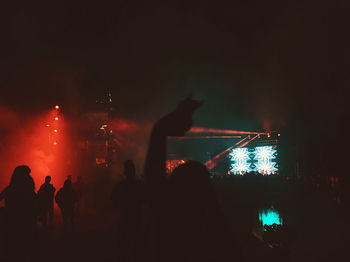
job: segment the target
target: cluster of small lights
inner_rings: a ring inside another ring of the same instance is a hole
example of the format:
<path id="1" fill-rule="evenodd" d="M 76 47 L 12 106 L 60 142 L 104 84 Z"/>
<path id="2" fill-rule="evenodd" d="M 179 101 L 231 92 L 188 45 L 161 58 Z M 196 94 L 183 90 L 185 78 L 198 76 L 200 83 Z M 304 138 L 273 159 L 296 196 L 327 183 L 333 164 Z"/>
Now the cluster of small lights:
<path id="1" fill-rule="evenodd" d="M 230 155 L 232 163 L 231 165 L 230 172 L 234 174 L 242 174 L 250 172 L 258 172 L 265 175 L 275 174 L 278 170 L 275 160 L 277 151 L 274 146 L 260 146 L 250 150 L 247 148 L 237 148 L 233 149 Z"/>
<path id="2" fill-rule="evenodd" d="M 54 108 L 55 110 L 59 110 L 60 108 L 60 106 L 59 105 L 55 105 Z M 55 133 L 58 133 L 58 130 L 59 129 L 55 128 L 51 130 Z M 46 124 L 46 128 L 47 127 L 55 126 L 55 124 Z M 59 117 L 57 116 L 53 118 L 54 121 L 58 121 L 59 119 Z M 55 146 L 59 143 L 57 141 L 53 141 L 52 144 L 52 145 L 56 145 Z"/>

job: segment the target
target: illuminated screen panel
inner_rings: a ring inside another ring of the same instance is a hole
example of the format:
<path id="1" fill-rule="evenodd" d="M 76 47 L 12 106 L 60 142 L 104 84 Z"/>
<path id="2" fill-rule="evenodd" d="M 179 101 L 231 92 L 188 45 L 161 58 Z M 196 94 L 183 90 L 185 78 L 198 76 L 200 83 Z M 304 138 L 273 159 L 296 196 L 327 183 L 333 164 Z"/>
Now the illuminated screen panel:
<path id="1" fill-rule="evenodd" d="M 277 210 L 273 208 L 267 208 L 269 209 L 261 210 L 259 213 L 259 221 L 263 228 L 266 226 L 271 226 L 274 224 L 278 225 L 282 225 L 283 223 L 283 222 L 282 218 Z"/>
<path id="2" fill-rule="evenodd" d="M 245 148 L 238 148 L 232 149 L 230 153 L 231 163 L 230 171 L 232 174 L 241 175 L 251 172 L 257 172 L 265 175 L 269 175 L 274 174 L 278 172 L 277 157 L 277 146 L 259 146 L 251 149 Z"/>

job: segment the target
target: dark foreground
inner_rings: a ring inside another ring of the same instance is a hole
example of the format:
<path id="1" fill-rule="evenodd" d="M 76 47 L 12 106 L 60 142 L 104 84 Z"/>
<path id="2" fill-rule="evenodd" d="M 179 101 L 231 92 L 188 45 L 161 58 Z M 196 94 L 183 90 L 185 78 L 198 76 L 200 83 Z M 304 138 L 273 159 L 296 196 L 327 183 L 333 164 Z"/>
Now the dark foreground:
<path id="1" fill-rule="evenodd" d="M 345 208 L 345 203 L 340 204 L 308 186 L 277 182 L 260 183 L 230 181 L 229 179 L 220 179 L 216 181 L 218 198 L 227 221 L 227 229 L 233 240 L 229 251 L 230 257 L 228 261 L 335 261 L 346 258 L 349 241 L 349 228 L 348 224 L 349 218 Z M 34 246 L 34 261 L 48 261 L 52 262 L 71 261 L 121 261 L 118 257 L 117 230 L 112 209 L 106 204 L 103 210 L 89 208 L 84 210 L 76 219 L 75 228 L 68 232 L 64 230 L 59 210 L 55 210 L 54 224 L 52 228 L 46 228 L 39 224 L 36 244 Z M 273 247 L 269 246 L 258 223 L 256 208 L 263 206 L 271 202 L 280 212 L 283 219 L 283 227 L 287 233 L 282 246 Z M 149 245 L 147 238 L 143 240 L 145 246 L 135 247 L 133 252 L 138 252 Z M 142 261 L 150 261 L 146 255 Z"/>
<path id="2" fill-rule="evenodd" d="M 284 219 L 283 223 L 288 232 L 288 240 L 283 247 L 269 247 L 264 239 L 259 239 L 261 231 L 254 223 L 255 212 L 250 208 L 254 205 L 250 197 L 244 197 L 243 190 L 241 195 L 232 194 L 232 185 L 226 181 L 218 181 L 218 196 L 230 226 L 229 230 L 233 235 L 235 246 L 232 246 L 232 258 L 228 260 L 246 261 L 334 261 L 346 258 L 349 239 L 349 228 L 348 224 L 349 218 L 346 212 L 344 205 L 340 205 L 305 187 L 287 185 L 273 193 L 279 194 L 278 200 L 272 199 L 274 203 L 280 209 Z M 76 218 L 76 226 L 73 232 L 64 233 L 59 212 L 56 212 L 53 229 L 47 229 L 39 225 L 38 245 L 36 247 L 37 261 L 118 261 L 118 256 L 115 225 L 112 210 L 98 211 L 86 211 Z M 256 190 L 245 188 L 246 192 L 251 194 L 250 190 Z M 251 215 L 252 219 L 248 219 L 247 214 Z M 135 252 L 138 252 L 138 247 L 135 247 Z M 149 261 L 145 256 L 144 261 Z"/>

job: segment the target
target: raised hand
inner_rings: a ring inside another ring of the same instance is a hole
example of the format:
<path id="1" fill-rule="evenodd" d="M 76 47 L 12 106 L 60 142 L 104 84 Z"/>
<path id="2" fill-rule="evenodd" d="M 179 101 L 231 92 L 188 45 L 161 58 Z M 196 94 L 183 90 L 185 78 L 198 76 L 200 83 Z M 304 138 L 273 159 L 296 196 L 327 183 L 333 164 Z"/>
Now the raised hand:
<path id="1" fill-rule="evenodd" d="M 195 100 L 192 98 L 192 94 L 184 100 L 180 102 L 176 110 L 166 115 L 162 118 L 155 124 L 154 131 L 163 135 L 170 136 L 183 136 L 191 128 L 193 120 L 193 113 L 204 103 Z"/>

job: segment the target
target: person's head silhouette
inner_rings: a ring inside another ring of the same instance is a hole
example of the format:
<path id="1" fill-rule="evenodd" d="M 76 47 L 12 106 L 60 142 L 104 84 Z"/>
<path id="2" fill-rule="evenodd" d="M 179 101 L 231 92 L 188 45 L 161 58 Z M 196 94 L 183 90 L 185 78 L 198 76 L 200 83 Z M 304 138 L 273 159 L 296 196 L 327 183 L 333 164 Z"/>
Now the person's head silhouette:
<path id="1" fill-rule="evenodd" d="M 64 183 L 63 189 L 64 188 L 66 190 L 72 190 L 72 183 L 70 179 L 66 179 Z"/>
<path id="2" fill-rule="evenodd" d="M 45 183 L 49 184 L 51 181 L 51 176 L 46 176 L 45 179 Z"/>
<path id="3" fill-rule="evenodd" d="M 124 174 L 127 180 L 128 179 L 134 179 L 136 176 L 136 171 L 135 166 L 132 160 L 126 160 L 124 163 Z"/>
<path id="4" fill-rule="evenodd" d="M 16 167 L 12 175 L 10 182 L 10 186 L 14 188 L 23 188 L 34 189 L 35 186 L 33 178 L 30 175 L 31 170 L 29 167 L 25 165 L 21 165 Z"/>
<path id="5" fill-rule="evenodd" d="M 193 204 L 194 202 L 199 203 L 203 203 L 212 202 L 212 200 L 216 199 L 215 187 L 210 177 L 210 174 L 207 168 L 202 164 L 198 162 L 194 161 L 190 161 L 177 167 L 173 172 L 171 176 L 171 187 L 178 200 L 185 203 L 189 205 Z"/>

